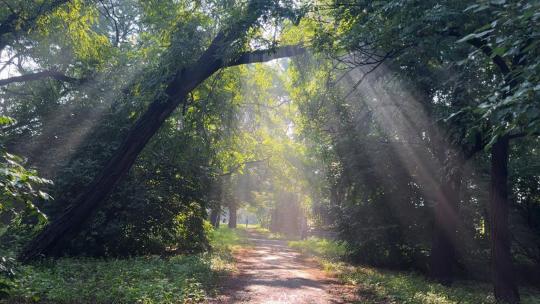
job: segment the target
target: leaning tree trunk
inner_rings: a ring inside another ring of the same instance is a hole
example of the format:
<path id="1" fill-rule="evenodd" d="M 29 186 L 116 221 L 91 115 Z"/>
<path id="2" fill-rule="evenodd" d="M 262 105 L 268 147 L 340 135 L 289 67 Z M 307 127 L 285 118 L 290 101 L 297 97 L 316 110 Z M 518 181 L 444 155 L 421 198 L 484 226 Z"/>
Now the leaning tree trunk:
<path id="1" fill-rule="evenodd" d="M 444 285 L 450 285 L 453 281 L 453 269 L 456 263 L 457 257 L 456 250 L 458 222 L 458 208 L 460 200 L 461 181 L 463 165 L 456 156 L 451 155 L 445 167 L 441 181 L 441 193 L 438 197 L 438 201 L 434 207 L 434 229 L 432 239 L 432 247 L 430 259 L 430 274 L 432 278 Z"/>
<path id="2" fill-rule="evenodd" d="M 118 182 L 127 173 L 146 144 L 157 131 L 163 122 L 176 107 L 177 102 L 170 102 L 164 103 L 154 102 L 149 109 L 137 122 L 135 126 L 127 135 L 125 140 L 106 165 L 99 176 L 92 183 L 59 218 L 50 224 L 34 239 L 28 245 L 20 256 L 21 260 L 26 261 L 44 255 L 54 256 L 59 254 L 62 248 L 60 240 L 69 238 L 78 231 L 80 227 L 93 211 L 102 203 Z"/>
<path id="3" fill-rule="evenodd" d="M 508 197 L 508 184 L 507 182 L 508 176 L 509 141 L 508 137 L 503 137 L 494 144 L 491 149 L 491 178 L 490 201 L 490 223 L 491 231 L 490 235 L 491 243 L 492 265 L 492 278 L 494 286 L 494 293 L 497 300 L 503 303 L 508 303 L 512 304 L 519 303 L 520 300 L 514 272 L 512 258 L 510 233 L 508 225 L 509 204 Z"/>
<path id="4" fill-rule="evenodd" d="M 222 34 L 218 34 L 210 46 L 195 64 L 178 72 L 168 85 L 166 91 L 168 97 L 164 100 L 155 100 L 148 109 L 137 121 L 127 134 L 123 142 L 96 178 L 68 209 L 63 212 L 58 218 L 47 226 L 39 235 L 30 242 L 20 255 L 21 261 L 27 261 L 44 255 L 55 256 L 59 254 L 62 248 L 61 239 L 68 239 L 79 231 L 81 226 L 94 210 L 102 204 L 105 199 L 122 177 L 126 175 L 138 156 L 152 136 L 156 133 L 163 123 L 184 99 L 188 93 L 223 66 L 220 54 L 222 44 L 224 43 Z"/>
<path id="5" fill-rule="evenodd" d="M 129 131 L 120 147 L 116 150 L 101 172 L 64 213 L 51 223 L 27 245 L 18 258 L 23 262 L 46 255 L 57 256 L 62 248 L 61 239 L 69 240 L 71 236 L 76 234 L 86 219 L 90 217 L 91 213 L 99 207 L 118 182 L 125 176 L 148 141 L 159 129 L 163 123 L 186 97 L 186 95 L 220 68 L 245 64 L 270 61 L 274 59 L 294 56 L 305 53 L 305 49 L 300 46 L 285 46 L 270 50 L 262 50 L 240 54 L 236 59 L 225 62 L 224 58 L 229 50 L 227 46 L 232 44 L 251 27 L 251 24 L 257 20 L 258 14 L 247 12 L 248 20 L 241 18 L 236 25 L 222 32 L 218 33 L 207 49 L 195 63 L 179 70 L 167 85 L 165 100 L 161 99 L 155 100 Z M 266 7 L 265 2 L 258 2 L 251 2 L 259 14 Z"/>

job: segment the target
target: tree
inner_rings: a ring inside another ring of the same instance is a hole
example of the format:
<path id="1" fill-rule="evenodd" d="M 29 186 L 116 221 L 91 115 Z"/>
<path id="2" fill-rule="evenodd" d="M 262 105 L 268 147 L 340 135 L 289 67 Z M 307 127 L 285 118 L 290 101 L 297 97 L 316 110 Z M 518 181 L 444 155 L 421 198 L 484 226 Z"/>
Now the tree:
<path id="1" fill-rule="evenodd" d="M 463 138 L 465 123 L 470 123 L 476 119 L 473 115 L 458 124 L 445 124 L 442 119 L 463 107 L 464 100 L 476 98 L 472 96 L 483 94 L 468 85 L 486 77 L 472 72 L 468 68 L 455 69 L 452 62 L 463 55 L 465 48 L 455 44 L 455 38 L 448 37 L 441 29 L 455 22 L 461 26 L 471 21 L 465 16 L 454 14 L 463 3 L 454 3 L 443 6 L 427 2 L 421 4 L 383 3 L 367 3 L 361 2 L 353 4 L 336 1 L 334 14 L 337 24 L 344 27 L 342 43 L 334 44 L 332 38 L 321 35 L 320 40 L 324 43 L 328 38 L 329 52 L 332 58 L 352 70 L 360 71 L 360 75 L 352 81 L 351 91 L 361 88 L 361 84 L 378 69 L 384 69 L 399 77 L 407 77 L 413 81 L 402 81 L 404 90 L 411 90 L 414 96 L 422 105 L 419 111 L 424 111 L 424 117 L 415 121 L 416 125 L 412 127 L 418 136 L 415 140 L 424 143 L 433 162 L 417 182 L 425 186 L 423 195 L 432 207 L 434 228 L 431 256 L 431 274 L 434 279 L 447 284 L 451 282 L 453 269 L 457 263 L 456 246 L 456 234 L 460 225 L 458 216 L 460 201 L 459 191 L 461 182 L 460 172 L 465 160 L 470 157 L 469 149 L 476 149 L 476 134 Z M 446 73 L 449 69 L 470 82 L 451 80 Z M 351 25 L 347 16 L 358 16 Z M 431 24 L 429 30 L 424 27 L 427 21 Z M 444 98 L 444 104 L 435 101 Z M 436 185 L 429 181 L 439 180 Z M 336 48 L 347 53 L 336 52 Z M 405 114 L 403 120 L 411 115 Z M 422 12 L 420 19 L 417 12 Z M 406 25 L 402 20 L 408 20 Z"/>
<path id="2" fill-rule="evenodd" d="M 492 271 L 495 295 L 497 299 L 507 303 L 520 303 L 519 295 L 514 273 L 511 249 L 511 239 L 508 223 L 509 210 L 508 169 L 510 142 L 511 137 L 519 137 L 537 131 L 538 112 L 531 108 L 531 100 L 538 96 L 538 91 L 530 87 L 530 81 L 534 83 L 538 78 L 530 73 L 538 69 L 528 64 L 537 60 L 539 54 L 532 50 L 540 41 L 533 38 L 534 34 L 530 32 L 530 24 L 537 22 L 531 18 L 532 14 L 538 7 L 537 5 L 524 5 L 519 2 L 511 2 L 502 4 L 484 5 L 475 4 L 466 9 L 480 12 L 492 9 L 493 21 L 476 32 L 463 37 L 460 41 L 469 43 L 487 56 L 500 71 L 502 80 L 502 89 L 498 88 L 501 98 L 496 94 L 483 104 L 482 108 L 490 108 L 491 114 L 485 114 L 490 120 L 491 127 L 488 135 L 492 136 L 487 146 L 491 152 L 491 185 L 490 196 Z M 533 113 L 525 115 L 524 108 Z M 521 97 L 525 92 L 530 93 L 525 97 Z M 521 134 L 512 134 L 516 130 Z M 495 50 L 490 45 L 496 45 Z"/>
<path id="3" fill-rule="evenodd" d="M 485 147 L 497 150 L 492 152 L 493 159 L 499 159 L 509 149 L 503 145 L 514 132 L 531 134 L 536 127 L 538 109 L 530 103 L 538 95 L 531 84 L 537 82 L 537 65 L 527 63 L 537 62 L 537 54 L 533 50 L 538 43 L 529 25 L 538 21 L 531 19 L 537 6 L 518 1 L 472 4 L 461 1 L 444 4 L 426 1 L 409 5 L 400 1 L 386 3 L 350 2 L 335 1 L 331 6 L 330 14 L 334 21 L 325 33 L 325 23 L 320 27 L 316 45 L 322 48 L 334 61 L 351 70 L 364 68 L 363 76 L 357 77 L 352 86 L 353 90 L 359 88 L 366 76 L 382 65 L 396 74 L 407 75 L 414 79 L 412 85 L 419 88 L 433 121 L 446 117 L 443 127 L 451 131 L 446 134 L 432 131 L 437 128 L 424 128 L 424 136 L 431 144 L 431 152 L 439 158 L 440 166 L 447 167 L 442 171 L 439 187 L 433 187 L 436 193 L 433 211 L 435 225 L 432 248 L 432 276 L 443 283 L 451 282 L 453 265 L 457 260 L 454 254 L 458 244 L 455 236 L 462 224 L 455 220 L 460 203 L 461 165 Z M 492 201 L 497 221 L 490 221 L 491 226 L 502 236 L 493 238 L 493 248 L 510 249 L 509 244 L 500 246 L 501 242 L 508 242 L 507 219 L 500 204 L 506 201 L 506 184 L 500 183 L 501 174 L 505 176 L 505 168 L 499 168 L 493 171 Z M 498 299 L 511 303 L 518 302 L 511 276 L 496 276 L 495 281 L 505 278 L 507 282 L 495 282 L 496 295 Z M 469 51 L 460 42 L 466 42 L 477 49 L 463 65 Z M 445 73 L 441 66 L 461 76 L 445 80 Z M 507 66 L 509 62 L 513 64 L 512 68 L 501 69 L 502 77 L 492 65 L 496 68 Z M 510 253 L 501 255 L 494 252 L 494 259 L 511 257 Z M 487 85 L 486 90 L 475 88 L 474 83 Z M 501 266 L 512 262 L 507 258 L 506 262 L 494 263 Z M 480 74 L 473 66 L 483 67 Z M 493 165 L 504 166 L 506 162 L 499 162 Z M 477 56 L 482 51 L 487 57 Z M 444 104 L 438 102 L 441 98 L 445 99 Z M 336 31 L 341 38 L 335 39 Z M 501 145 L 494 146 L 500 139 Z"/>
<path id="4" fill-rule="evenodd" d="M 26 248 L 20 255 L 21 260 L 26 261 L 36 258 L 44 254 L 49 255 L 59 255 L 59 244 L 62 239 L 67 239 L 77 232 L 81 225 L 90 215 L 95 208 L 100 205 L 116 184 L 127 172 L 131 167 L 139 154 L 150 139 L 170 115 L 185 99 L 190 92 L 219 69 L 229 66 L 265 61 L 277 58 L 288 57 L 299 53 L 303 49 L 296 47 L 284 47 L 276 50 L 266 51 L 257 51 L 241 54 L 227 54 L 228 51 L 241 41 L 247 30 L 254 26 L 262 14 L 272 8 L 271 3 L 264 3 L 250 2 L 242 16 L 231 25 L 218 33 L 204 52 L 194 63 L 183 67 L 178 67 L 172 78 L 167 84 L 164 92 L 166 97 L 161 97 L 152 102 L 145 113 L 138 120 L 127 134 L 124 141 L 92 183 L 80 195 L 73 205 L 64 212 L 58 219 L 47 226 Z M 235 57 L 226 58 L 231 55 Z"/>

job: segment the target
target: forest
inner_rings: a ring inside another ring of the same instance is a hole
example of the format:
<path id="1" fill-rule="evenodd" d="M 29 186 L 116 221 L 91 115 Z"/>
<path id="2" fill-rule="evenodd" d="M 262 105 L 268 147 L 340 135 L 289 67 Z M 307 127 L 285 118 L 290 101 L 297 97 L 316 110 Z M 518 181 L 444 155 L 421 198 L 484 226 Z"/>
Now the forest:
<path id="1" fill-rule="evenodd" d="M 0 303 L 419 303 L 423 304 L 478 303 L 540 303 L 540 1 L 534 0 L 55 0 L 0 0 Z"/>

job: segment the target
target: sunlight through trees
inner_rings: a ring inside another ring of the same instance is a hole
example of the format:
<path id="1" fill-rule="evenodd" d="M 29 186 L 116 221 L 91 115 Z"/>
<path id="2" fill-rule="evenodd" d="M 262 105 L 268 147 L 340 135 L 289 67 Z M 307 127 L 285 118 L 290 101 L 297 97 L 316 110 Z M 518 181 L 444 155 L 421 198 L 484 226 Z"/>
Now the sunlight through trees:
<path id="1" fill-rule="evenodd" d="M 32 272 L 45 281 L 48 267 L 94 267 L 82 258 L 115 258 L 144 268 L 145 257 L 161 256 L 149 264 L 164 270 L 170 256 L 177 256 L 202 274 L 176 282 L 182 286 L 162 285 L 168 290 L 197 294 L 197 301 L 205 301 L 207 291 L 219 285 L 209 278 L 226 268 L 214 259 L 232 261 L 233 250 L 215 239 L 243 238 L 242 225 L 270 238 L 290 238 L 298 241 L 291 246 L 335 263 L 347 261 L 356 274 L 342 274 L 350 280 L 379 280 L 401 300 L 410 296 L 411 303 L 446 303 L 447 296 L 411 296 L 412 289 L 400 290 L 386 274 L 360 273 L 369 267 L 419 273 L 441 294 L 461 293 L 462 281 L 477 287 L 488 280 L 494 288 L 457 298 L 465 302 L 526 303 L 537 297 L 540 280 L 540 81 L 540 4 L 536 1 L 506 0 L 482 1 L 249 0 L 245 1 L 129 0 L 2 0 L 0 10 L 0 300 L 45 302 L 87 302 L 92 300 L 21 292 Z M 146 301 L 145 291 L 120 295 L 123 301 Z M 165 304 L 187 301 L 167 294 Z M 151 295 L 147 303 L 159 303 L 159 295 Z M 421 279 L 407 274 L 407 283 Z M 391 295 L 378 292 L 381 302 Z"/>

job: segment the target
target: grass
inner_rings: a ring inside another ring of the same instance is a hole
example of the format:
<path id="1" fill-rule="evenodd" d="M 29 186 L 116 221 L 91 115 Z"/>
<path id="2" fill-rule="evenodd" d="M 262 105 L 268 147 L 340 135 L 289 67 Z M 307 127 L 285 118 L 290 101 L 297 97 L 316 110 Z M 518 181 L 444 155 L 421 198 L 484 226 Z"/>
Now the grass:
<path id="1" fill-rule="evenodd" d="M 247 228 L 246 225 L 240 225 L 236 228 L 241 230 L 240 231 L 249 229 L 252 232 L 254 232 L 262 235 L 269 239 L 276 240 L 286 240 L 291 238 L 287 236 L 279 233 L 273 232 L 272 233 L 269 229 L 259 226 L 261 225 L 253 225 L 249 224 Z"/>
<path id="2" fill-rule="evenodd" d="M 342 242 L 328 240 L 311 237 L 305 240 L 295 241 L 291 241 L 287 244 L 291 247 L 305 254 L 323 258 L 330 261 L 338 261 L 343 258 L 344 258 L 347 252 L 346 244 Z"/>
<path id="3" fill-rule="evenodd" d="M 249 241 L 245 237 L 245 231 L 242 229 L 231 229 L 227 227 L 222 226 L 218 229 L 212 230 L 209 236 L 211 246 L 214 253 L 224 254 L 228 254 L 237 249 L 241 247 L 245 247 L 250 245 Z"/>
<path id="4" fill-rule="evenodd" d="M 10 297 L 1 303 L 136 303 L 146 304 L 163 303 L 200 303 L 208 296 L 215 293 L 219 280 L 234 269 L 231 251 L 246 244 L 241 234 L 234 230 L 224 228 L 212 231 L 210 238 L 213 252 L 193 255 L 179 255 L 167 258 L 152 256 L 121 259 L 66 258 L 18 267 L 18 274 L 15 280 L 16 287 L 10 292 Z"/>
<path id="5" fill-rule="evenodd" d="M 430 304 L 490 304 L 495 302 L 490 285 L 473 281 L 461 281 L 450 287 L 427 281 L 422 275 L 411 272 L 388 271 L 366 266 L 355 266 L 339 261 L 346 255 L 346 248 L 344 243 L 324 239 L 310 238 L 306 240 L 289 242 L 289 246 L 311 256 L 315 256 L 327 272 L 332 273 L 345 283 L 357 286 L 360 299 L 359 303 L 373 304 L 378 303 Z M 536 290 L 521 288 L 522 304 L 540 304 L 540 292 Z"/>

